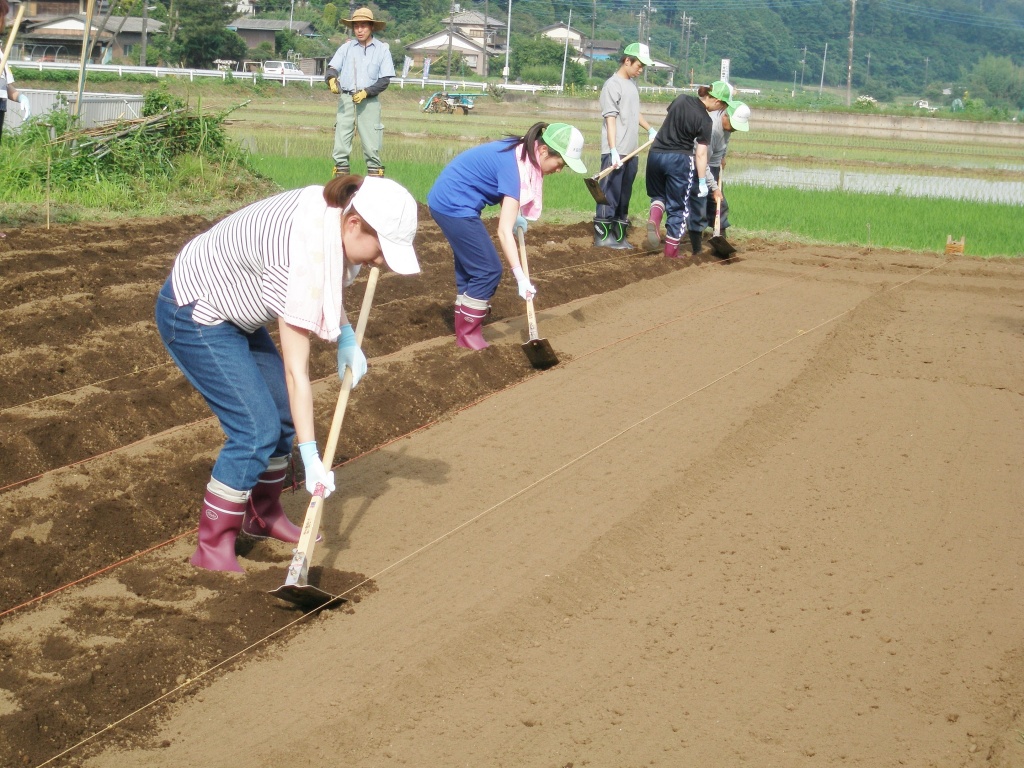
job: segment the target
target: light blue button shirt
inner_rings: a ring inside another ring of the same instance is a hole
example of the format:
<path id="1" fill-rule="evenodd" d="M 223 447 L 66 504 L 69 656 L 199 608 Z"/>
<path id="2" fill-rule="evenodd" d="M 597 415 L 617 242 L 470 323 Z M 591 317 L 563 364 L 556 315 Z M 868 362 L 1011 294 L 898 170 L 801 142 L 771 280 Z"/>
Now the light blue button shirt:
<path id="1" fill-rule="evenodd" d="M 341 46 L 327 65 L 338 72 L 338 82 L 340 90 L 353 92 L 369 87 L 382 77 L 395 77 L 395 71 L 388 44 L 372 38 L 366 46 L 362 46 L 355 40 L 350 40 Z"/>

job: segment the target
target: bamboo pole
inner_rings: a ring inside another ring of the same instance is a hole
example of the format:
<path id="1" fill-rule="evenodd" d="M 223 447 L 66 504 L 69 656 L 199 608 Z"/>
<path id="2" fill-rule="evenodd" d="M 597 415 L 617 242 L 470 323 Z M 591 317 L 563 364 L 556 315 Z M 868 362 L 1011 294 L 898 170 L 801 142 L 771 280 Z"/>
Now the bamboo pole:
<path id="1" fill-rule="evenodd" d="M 80 68 L 76 103 L 74 113 L 75 117 L 80 117 L 86 74 L 86 67 L 91 46 L 90 43 L 92 22 L 95 8 L 95 0 L 88 0 L 86 19 L 83 34 L 82 52 L 80 64 Z"/>
<path id="2" fill-rule="evenodd" d="M 4 71 L 17 33 L 24 15 L 25 9 L 25 3 L 20 3 L 19 7 L 5 47 L 0 58 L 0 76 Z"/>

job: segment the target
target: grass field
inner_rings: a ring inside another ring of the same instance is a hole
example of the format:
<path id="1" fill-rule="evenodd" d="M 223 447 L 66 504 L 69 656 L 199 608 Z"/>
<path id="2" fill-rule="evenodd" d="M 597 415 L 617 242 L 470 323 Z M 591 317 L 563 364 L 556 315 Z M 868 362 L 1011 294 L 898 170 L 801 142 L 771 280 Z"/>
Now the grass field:
<path id="1" fill-rule="evenodd" d="M 967 238 L 967 252 L 976 255 L 1024 255 L 1024 229 L 1016 224 L 1023 212 L 1018 206 L 892 195 L 733 186 L 728 190 L 734 236 L 784 236 L 810 241 L 941 251 L 948 235 Z M 467 116 L 422 113 L 412 94 L 405 93 L 385 104 L 385 163 L 388 175 L 402 182 L 421 202 L 444 164 L 455 154 L 479 142 L 522 131 L 539 118 L 575 121 L 587 138 L 584 160 L 593 174 L 599 169 L 599 122 L 566 114 L 541 115 L 536 104 L 495 104 L 486 97 L 477 99 L 478 110 Z M 948 176 L 1019 163 L 1019 148 L 939 142 L 887 142 L 876 139 L 775 133 L 759 135 L 756 130 L 733 138 L 728 157 L 732 170 L 771 161 L 814 167 L 873 169 L 883 173 L 912 172 Z M 311 95 L 297 104 L 269 102 L 242 110 L 230 129 L 250 152 L 255 167 L 286 189 L 323 182 L 330 176 L 333 135 L 333 105 Z M 545 180 L 545 221 L 578 221 L 593 217 L 594 203 L 577 174 L 564 172 Z M 631 206 L 634 217 L 645 215 L 649 201 L 645 193 L 644 165 L 642 161 Z M 358 143 L 351 162 L 357 173 L 363 169 Z"/>
<path id="2" fill-rule="evenodd" d="M 778 234 L 816 241 L 939 250 L 948 235 L 967 238 L 968 252 L 977 255 L 1024 255 L 1024 228 L 1015 225 L 1024 206 L 841 192 L 736 186 L 728 188 L 734 236 Z M 599 169 L 599 121 L 593 101 L 570 102 L 522 96 L 500 102 L 486 95 L 477 96 L 475 110 L 467 116 L 423 113 L 418 102 L 433 92 L 429 89 L 391 87 L 384 95 L 385 159 L 388 176 L 401 181 L 421 202 L 444 164 L 457 153 L 480 142 L 522 132 L 537 120 L 573 122 L 588 140 L 583 158 L 593 173 Z M 323 182 L 330 178 L 335 100 L 323 87 L 293 84 L 283 87 L 275 83 L 219 85 L 177 83 L 170 89 L 213 112 L 245 104 L 231 114 L 227 131 L 249 154 L 253 167 L 284 189 Z M 982 145 L 976 142 L 900 141 L 757 130 L 756 111 L 751 132 L 733 136 L 729 152 L 729 167 L 735 170 L 788 166 L 853 170 L 865 172 L 993 179 L 1024 185 L 1022 146 Z M 593 201 L 576 174 L 564 173 L 546 180 L 545 221 L 579 221 L 593 216 Z M 634 217 L 643 216 L 648 205 L 642 161 L 631 207 Z M 356 172 L 364 168 L 357 143 L 351 163 Z"/>

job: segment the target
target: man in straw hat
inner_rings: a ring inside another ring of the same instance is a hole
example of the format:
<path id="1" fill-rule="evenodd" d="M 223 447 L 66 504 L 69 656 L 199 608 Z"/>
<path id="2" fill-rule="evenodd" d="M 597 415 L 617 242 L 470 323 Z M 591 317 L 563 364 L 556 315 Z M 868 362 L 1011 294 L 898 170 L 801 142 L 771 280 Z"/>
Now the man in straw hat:
<path id="1" fill-rule="evenodd" d="M 384 176 L 384 168 L 381 161 L 383 130 L 378 95 L 385 90 L 396 73 L 388 44 L 376 39 L 373 33 L 385 29 L 386 22 L 375 19 L 372 10 L 364 7 L 355 11 L 351 18 L 341 20 L 353 30 L 354 38 L 340 46 L 328 65 L 325 79 L 331 91 L 339 96 L 333 153 L 335 176 L 351 173 L 349 160 L 354 132 L 358 130 L 369 176 Z"/>

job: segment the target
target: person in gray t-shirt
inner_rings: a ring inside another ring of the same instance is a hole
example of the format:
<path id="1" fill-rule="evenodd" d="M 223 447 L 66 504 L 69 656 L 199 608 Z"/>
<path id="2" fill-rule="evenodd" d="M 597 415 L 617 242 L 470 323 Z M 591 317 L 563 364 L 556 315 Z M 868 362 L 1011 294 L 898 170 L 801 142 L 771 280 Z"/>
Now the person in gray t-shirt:
<path id="1" fill-rule="evenodd" d="M 601 171 L 611 167 L 616 168 L 599 182 L 608 204 L 598 204 L 594 221 L 595 245 L 627 250 L 632 247 L 627 240 L 628 212 L 632 189 L 638 168 L 638 158 L 634 157 L 623 163 L 621 158 L 638 148 L 638 126 L 648 131 L 648 138 L 653 139 L 656 132 L 640 112 L 639 92 L 634 80 L 652 62 L 647 44 L 632 43 L 625 48 L 618 70 L 604 83 L 599 100 L 602 116 L 602 154 Z"/>

